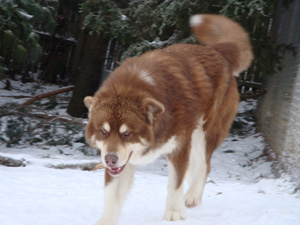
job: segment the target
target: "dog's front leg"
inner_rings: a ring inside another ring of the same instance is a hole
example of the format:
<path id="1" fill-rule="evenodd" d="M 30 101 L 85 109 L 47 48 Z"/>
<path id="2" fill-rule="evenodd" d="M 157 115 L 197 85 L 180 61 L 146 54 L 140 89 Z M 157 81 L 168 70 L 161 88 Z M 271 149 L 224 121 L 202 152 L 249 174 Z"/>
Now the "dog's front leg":
<path id="1" fill-rule="evenodd" d="M 183 176 L 179 172 L 177 167 L 176 169 L 176 163 L 172 159 L 168 158 L 169 182 L 168 180 L 168 192 L 166 204 L 166 208 L 164 216 L 164 219 L 170 221 L 184 220 L 186 217 L 185 205 L 184 201 L 183 190 L 183 183 L 184 173 Z"/>
<path id="2" fill-rule="evenodd" d="M 123 172 L 120 176 L 116 177 L 115 178 L 110 176 L 106 170 L 105 189 L 105 199 L 104 210 L 101 219 L 95 224 L 98 225 L 116 225 L 119 218 L 122 206 L 125 198 L 131 186 L 133 179 L 134 170 L 134 166 L 130 164 L 127 164 Z"/>

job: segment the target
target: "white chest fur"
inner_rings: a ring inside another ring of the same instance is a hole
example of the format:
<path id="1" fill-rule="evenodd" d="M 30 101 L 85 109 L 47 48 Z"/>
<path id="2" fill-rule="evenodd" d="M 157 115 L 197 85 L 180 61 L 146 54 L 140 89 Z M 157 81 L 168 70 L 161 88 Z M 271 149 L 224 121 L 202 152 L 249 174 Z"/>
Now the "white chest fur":
<path id="1" fill-rule="evenodd" d="M 173 136 L 164 144 L 159 148 L 157 149 L 151 149 L 146 152 L 144 151 L 133 151 L 133 153 L 129 162 L 135 165 L 145 165 L 152 162 L 160 156 L 163 155 L 172 153 L 176 148 L 177 146 L 176 136 Z"/>

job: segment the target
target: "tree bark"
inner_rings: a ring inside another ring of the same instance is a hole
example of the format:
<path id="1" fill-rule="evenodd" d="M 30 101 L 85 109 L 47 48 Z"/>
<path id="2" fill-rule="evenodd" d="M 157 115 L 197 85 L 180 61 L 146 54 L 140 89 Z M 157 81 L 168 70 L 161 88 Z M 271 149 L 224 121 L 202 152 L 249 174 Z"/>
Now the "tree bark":
<path id="1" fill-rule="evenodd" d="M 74 51 L 78 51 L 74 54 L 81 56 L 78 58 L 77 56 L 75 62 L 77 67 L 75 71 L 74 82 L 75 86 L 71 100 L 69 104 L 67 112 L 74 117 L 86 117 L 87 113 L 87 110 L 83 102 L 84 97 L 93 95 L 100 85 L 102 71 L 106 53 L 108 43 L 108 39 L 102 38 L 95 34 L 91 35 L 88 34 L 88 31 L 83 30 L 82 36 L 78 39 L 84 43 L 81 43 L 77 43 L 78 48 Z"/>

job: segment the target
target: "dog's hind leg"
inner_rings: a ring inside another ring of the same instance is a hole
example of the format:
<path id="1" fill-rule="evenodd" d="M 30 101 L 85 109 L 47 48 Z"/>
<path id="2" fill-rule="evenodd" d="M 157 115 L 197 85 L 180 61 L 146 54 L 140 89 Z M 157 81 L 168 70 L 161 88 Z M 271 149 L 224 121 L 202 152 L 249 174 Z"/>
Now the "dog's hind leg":
<path id="1" fill-rule="evenodd" d="M 199 124 L 192 134 L 191 146 L 191 150 L 189 162 L 189 166 L 187 174 L 187 180 L 189 184 L 189 188 L 185 196 L 185 205 L 190 208 L 190 207 L 194 207 L 201 203 L 202 197 L 203 192 L 207 177 L 208 170 L 208 166 L 206 162 L 206 149 L 205 134 L 202 128 L 202 119 Z"/>
<path id="2" fill-rule="evenodd" d="M 115 225 L 117 222 L 120 215 L 121 209 L 126 196 L 132 184 L 133 180 L 134 170 L 134 166 L 130 164 L 127 164 L 123 172 L 120 176 L 114 178 L 109 175 L 107 171 L 106 172 L 105 196 L 105 200 L 104 209 L 101 219 L 95 224 L 97 225 Z"/>

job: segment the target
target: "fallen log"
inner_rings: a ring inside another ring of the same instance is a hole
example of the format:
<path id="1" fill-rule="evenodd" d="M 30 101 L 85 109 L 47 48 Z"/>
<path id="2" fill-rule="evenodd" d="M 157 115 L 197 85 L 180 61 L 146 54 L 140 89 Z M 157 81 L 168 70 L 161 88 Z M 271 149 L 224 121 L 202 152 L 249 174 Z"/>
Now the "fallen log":
<path id="1" fill-rule="evenodd" d="M 0 165 L 8 167 L 25 167 L 26 165 L 26 161 L 24 159 L 20 160 L 13 159 L 8 157 L 0 156 Z"/>

